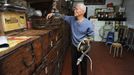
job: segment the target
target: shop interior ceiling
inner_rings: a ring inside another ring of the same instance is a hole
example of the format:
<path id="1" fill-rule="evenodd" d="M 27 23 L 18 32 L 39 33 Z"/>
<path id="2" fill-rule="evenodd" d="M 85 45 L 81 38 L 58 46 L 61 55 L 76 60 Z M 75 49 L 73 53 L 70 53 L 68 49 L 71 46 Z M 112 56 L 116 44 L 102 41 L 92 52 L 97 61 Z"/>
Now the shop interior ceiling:
<path id="1" fill-rule="evenodd" d="M 49 9 L 52 5 L 53 0 L 27 0 L 28 4 L 29 2 L 31 6 L 32 7 L 36 9 Z"/>

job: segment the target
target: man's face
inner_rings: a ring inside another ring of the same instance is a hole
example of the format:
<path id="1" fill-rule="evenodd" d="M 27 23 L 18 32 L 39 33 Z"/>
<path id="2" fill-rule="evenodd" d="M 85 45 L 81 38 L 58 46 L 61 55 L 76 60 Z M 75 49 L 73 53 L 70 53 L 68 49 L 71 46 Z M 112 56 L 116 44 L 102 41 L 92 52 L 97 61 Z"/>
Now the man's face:
<path id="1" fill-rule="evenodd" d="M 74 7 L 73 11 L 74 9 L 74 16 L 76 17 L 84 15 L 84 13 L 82 9 L 78 6 Z"/>

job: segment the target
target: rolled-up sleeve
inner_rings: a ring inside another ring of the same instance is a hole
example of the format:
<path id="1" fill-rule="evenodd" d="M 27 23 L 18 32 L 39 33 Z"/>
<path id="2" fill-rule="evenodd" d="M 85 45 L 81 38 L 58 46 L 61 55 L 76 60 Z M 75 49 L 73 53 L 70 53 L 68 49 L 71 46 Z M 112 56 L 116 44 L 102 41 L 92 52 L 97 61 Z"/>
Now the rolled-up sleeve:
<path id="1" fill-rule="evenodd" d="M 94 32 L 92 28 L 88 28 L 87 31 L 87 36 L 93 36 L 94 34 Z"/>
<path id="2" fill-rule="evenodd" d="M 87 29 L 87 36 L 92 37 L 94 36 L 94 31 L 92 23 L 90 23 L 89 27 Z"/>

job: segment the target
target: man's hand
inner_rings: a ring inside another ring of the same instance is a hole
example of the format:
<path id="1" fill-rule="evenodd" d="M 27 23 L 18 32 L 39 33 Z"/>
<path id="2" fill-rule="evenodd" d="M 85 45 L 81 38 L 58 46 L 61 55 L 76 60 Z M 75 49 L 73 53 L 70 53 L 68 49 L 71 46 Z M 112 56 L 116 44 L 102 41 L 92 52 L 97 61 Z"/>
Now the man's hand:
<path id="1" fill-rule="evenodd" d="M 51 18 L 54 14 L 55 13 L 49 13 L 46 18 L 47 19 Z"/>
<path id="2" fill-rule="evenodd" d="M 83 39 L 82 44 L 86 44 L 90 45 L 90 43 L 94 40 L 91 38 L 84 38 L 84 41 Z"/>

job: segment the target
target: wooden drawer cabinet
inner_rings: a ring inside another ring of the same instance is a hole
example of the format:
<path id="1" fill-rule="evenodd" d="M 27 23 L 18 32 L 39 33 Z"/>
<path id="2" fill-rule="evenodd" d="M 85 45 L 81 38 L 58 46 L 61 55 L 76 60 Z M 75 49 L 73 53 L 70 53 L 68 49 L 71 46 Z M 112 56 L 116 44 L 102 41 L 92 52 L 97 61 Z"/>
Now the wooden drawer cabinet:
<path id="1" fill-rule="evenodd" d="M 1 64 L 0 71 L 0 75 L 28 75 L 32 74 L 32 72 L 34 69 L 35 64 L 34 63 L 35 60 L 33 52 L 33 48 L 31 44 L 30 43 L 23 46 L 21 46 L 21 47 L 16 49 L 15 51 L 14 49 L 14 52 L 3 59 L 0 60 L 0 66 Z"/>
<path id="2" fill-rule="evenodd" d="M 34 29 L 24 31 L 16 35 L 19 36 L 28 36 L 39 37 L 35 39 L 18 47 L 13 51 L 3 56 L 5 57 L 1 58 L 0 59 L 0 75 L 60 75 L 60 74 L 62 67 L 64 56 L 64 54 L 68 44 L 68 36 L 69 34 L 67 32 L 68 29 L 65 28 L 65 25 L 63 28 L 62 25 L 52 25 L 54 26 L 49 26 L 43 29 L 38 30 L 34 30 Z"/>
<path id="3" fill-rule="evenodd" d="M 37 42 L 39 43 L 34 45 L 37 46 L 35 45 L 41 44 L 41 48 L 43 49 L 39 49 L 38 52 L 39 53 L 41 54 L 42 52 L 42 57 L 41 57 L 42 59 L 45 55 L 46 57 L 46 55 L 50 50 L 53 46 L 52 33 L 52 31 L 50 30 L 29 30 L 25 31 L 17 35 L 26 36 L 40 36 L 40 41 Z"/>

